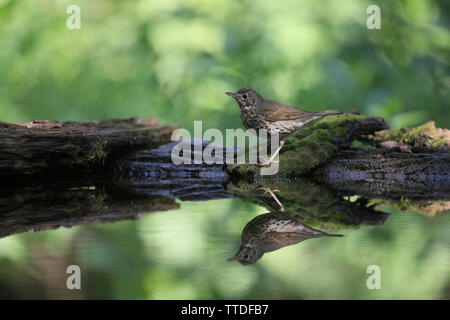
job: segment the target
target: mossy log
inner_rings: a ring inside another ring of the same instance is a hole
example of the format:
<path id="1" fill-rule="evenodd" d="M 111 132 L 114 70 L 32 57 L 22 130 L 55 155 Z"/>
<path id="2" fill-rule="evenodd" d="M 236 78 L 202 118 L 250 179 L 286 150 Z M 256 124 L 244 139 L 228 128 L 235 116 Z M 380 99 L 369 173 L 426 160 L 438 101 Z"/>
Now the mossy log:
<path id="1" fill-rule="evenodd" d="M 384 119 L 377 117 L 366 117 L 361 115 L 347 114 L 329 116 L 320 120 L 310 123 L 298 130 L 294 132 L 284 139 L 285 144 L 280 153 L 279 158 L 279 169 L 277 174 L 281 176 L 300 176 L 305 174 L 312 170 L 325 164 L 332 159 L 338 150 L 350 147 L 353 141 L 359 139 L 363 140 L 368 134 L 388 128 Z M 229 165 L 227 169 L 231 174 L 244 175 L 250 172 L 255 175 L 259 175 L 260 167 L 256 165 Z"/>
<path id="2" fill-rule="evenodd" d="M 376 143 L 377 146 L 388 148 L 397 147 L 405 151 L 410 151 L 414 148 L 426 147 L 430 148 L 435 147 L 450 147 L 450 130 L 438 128 L 436 128 L 434 120 L 414 128 L 390 129 L 379 131 L 369 135 L 368 139 Z"/>
<path id="3" fill-rule="evenodd" d="M 367 154 L 364 160 L 367 167 L 376 167 L 388 175 L 393 170 L 402 171 L 401 160 L 410 161 L 414 158 L 415 170 L 423 171 L 432 163 L 437 166 L 443 164 L 443 173 L 447 169 L 448 160 L 450 156 L 450 137 L 448 130 L 435 128 L 432 122 L 416 128 L 409 129 L 389 130 L 387 125 L 383 119 L 378 117 L 367 117 L 360 115 L 345 114 L 341 115 L 330 116 L 309 124 L 296 131 L 284 139 L 286 145 L 280 150 L 278 176 L 301 176 L 310 174 L 328 165 L 337 155 L 341 151 L 345 150 L 356 151 L 360 150 L 360 154 Z M 227 170 L 231 176 L 260 176 L 260 170 L 259 165 L 241 164 L 228 165 Z M 353 153 L 349 152 L 340 155 L 341 159 L 346 156 L 353 157 Z M 421 153 L 421 156 L 412 156 L 404 151 Z M 395 145 L 391 143 L 394 137 L 400 142 Z M 443 157 L 436 157 L 436 153 L 442 153 Z M 389 146 L 389 153 L 384 151 Z M 398 162 L 391 161 L 394 157 Z M 350 166 L 347 173 L 351 173 Z"/>
<path id="4" fill-rule="evenodd" d="M 25 176 L 40 174 L 53 175 L 63 173 L 67 175 L 71 173 L 99 171 L 110 160 L 129 151 L 146 148 L 153 148 L 170 141 L 171 133 L 178 127 L 171 125 L 158 125 L 158 119 L 147 119 L 132 118 L 128 119 L 112 119 L 83 122 L 60 122 L 48 120 L 27 122 L 12 124 L 0 122 L 0 177 L 20 175 Z"/>
<path id="5" fill-rule="evenodd" d="M 170 136 L 177 127 L 169 125 L 159 125 L 157 119 L 132 119 L 114 119 L 85 122 L 34 121 L 25 123 L 9 124 L 0 122 L 0 177 L 19 175 L 23 176 L 39 174 L 51 175 L 105 172 L 116 159 L 121 158 L 125 168 L 129 167 L 132 171 L 144 163 L 149 164 L 156 159 L 148 158 L 142 153 L 132 153 L 144 149 L 151 149 L 170 142 Z M 343 114 L 329 117 L 310 123 L 284 139 L 285 144 L 280 153 L 278 176 L 302 176 L 326 165 L 334 158 L 339 151 L 351 149 L 355 143 L 368 144 L 377 147 L 385 147 L 382 140 L 391 141 L 397 140 L 403 146 L 409 143 L 411 147 L 408 151 L 417 151 L 420 147 L 423 154 L 439 152 L 448 154 L 449 137 L 448 130 L 436 129 L 433 123 L 411 129 L 387 130 L 387 125 L 382 118 L 350 114 Z M 151 170 L 176 172 L 194 170 L 199 170 L 200 166 L 174 166 L 168 156 L 162 163 L 160 158 L 153 166 Z M 256 165 L 242 164 L 244 165 L 228 165 L 225 170 L 232 176 L 259 175 L 260 167 Z M 130 159 L 122 157 L 130 153 Z M 405 151 L 404 147 L 398 151 Z M 148 169 L 143 168 L 142 173 Z M 132 163 L 138 163 L 137 167 Z"/>
<path id="6" fill-rule="evenodd" d="M 168 179 L 182 179 L 192 182 L 191 189 L 197 189 L 197 194 L 201 196 L 203 187 L 209 187 L 210 182 L 205 182 L 205 177 L 213 176 L 217 178 L 214 182 L 231 183 L 240 189 L 239 193 L 229 192 L 242 198 L 245 191 L 245 185 L 262 185 L 271 177 L 287 183 L 280 183 L 279 190 L 287 189 L 291 180 L 302 179 L 325 185 L 340 196 L 362 195 L 367 199 L 378 198 L 397 201 L 402 197 L 407 197 L 413 200 L 426 199 L 447 201 L 450 193 L 450 154 L 445 147 L 416 147 L 412 149 L 420 153 L 405 152 L 397 148 L 376 148 L 367 146 L 377 143 L 370 140 L 370 135 L 387 125 L 382 118 L 368 117 L 357 115 L 344 115 L 335 117 L 329 117 L 301 129 L 285 139 L 286 144 L 280 157 L 280 171 L 274 176 L 260 176 L 260 166 L 245 164 L 224 165 L 218 164 L 193 164 L 196 152 L 202 152 L 210 142 L 203 141 L 191 141 L 190 164 L 174 165 L 171 161 L 171 150 L 178 142 L 159 147 L 158 149 L 137 151 L 117 160 L 114 165 L 113 176 L 119 180 L 141 188 L 144 192 L 152 189 L 154 179 L 163 183 Z M 222 188 L 217 184 L 217 196 L 221 197 Z M 200 143 L 202 148 L 193 148 L 193 143 Z M 272 211 L 276 208 L 267 208 Z"/>

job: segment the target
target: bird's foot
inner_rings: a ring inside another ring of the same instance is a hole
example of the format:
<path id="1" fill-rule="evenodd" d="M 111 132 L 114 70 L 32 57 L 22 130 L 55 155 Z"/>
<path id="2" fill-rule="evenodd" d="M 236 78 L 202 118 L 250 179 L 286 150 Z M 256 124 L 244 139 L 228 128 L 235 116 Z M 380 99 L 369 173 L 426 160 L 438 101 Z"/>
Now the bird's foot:
<path id="1" fill-rule="evenodd" d="M 264 167 L 269 166 L 273 163 L 278 163 L 279 161 L 274 160 L 275 158 L 279 153 L 281 149 L 284 145 L 284 140 L 280 141 L 280 145 L 276 150 L 272 156 L 271 156 L 269 160 L 261 164 L 257 164 L 260 166 Z"/>
<path id="2" fill-rule="evenodd" d="M 275 192 L 279 192 L 279 190 L 277 189 L 273 189 L 273 190 L 267 187 L 260 187 L 262 188 L 258 188 L 258 190 L 264 190 L 264 195 L 268 192 L 277 203 L 280 207 L 280 211 L 283 212 L 285 211 L 285 209 L 283 205 L 277 197 L 276 198 Z"/>
<path id="3" fill-rule="evenodd" d="M 273 160 L 271 161 L 269 160 L 265 162 L 257 165 L 260 165 L 258 166 L 265 167 L 269 166 L 273 163 L 279 163 L 279 161 L 273 161 Z"/>

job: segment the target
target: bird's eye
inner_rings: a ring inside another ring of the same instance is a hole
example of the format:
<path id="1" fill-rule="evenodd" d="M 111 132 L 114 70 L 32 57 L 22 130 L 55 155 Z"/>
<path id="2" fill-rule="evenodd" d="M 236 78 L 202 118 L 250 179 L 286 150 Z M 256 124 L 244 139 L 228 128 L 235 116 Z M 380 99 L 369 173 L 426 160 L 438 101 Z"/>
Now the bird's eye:
<path id="1" fill-rule="evenodd" d="M 248 259 L 248 255 L 246 255 L 248 254 L 244 255 L 244 259 Z"/>
<path id="2" fill-rule="evenodd" d="M 244 100 L 245 99 L 249 98 L 248 97 L 248 96 L 245 92 L 243 95 Z"/>

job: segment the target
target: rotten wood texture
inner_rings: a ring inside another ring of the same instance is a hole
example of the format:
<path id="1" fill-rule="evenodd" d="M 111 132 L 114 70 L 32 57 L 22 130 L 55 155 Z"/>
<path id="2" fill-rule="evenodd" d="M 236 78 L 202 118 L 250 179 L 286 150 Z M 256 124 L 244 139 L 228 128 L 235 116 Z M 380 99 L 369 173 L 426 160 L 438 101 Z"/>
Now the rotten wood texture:
<path id="1" fill-rule="evenodd" d="M 169 142 L 172 132 L 178 127 L 171 125 L 158 125 L 159 120 L 153 118 L 147 119 L 131 118 L 129 119 L 112 119 L 83 122 L 60 122 L 48 120 L 27 122 L 20 122 L 16 124 L 11 124 L 0 122 L 0 177 L 23 175 L 45 174 L 50 175 L 63 172 L 67 175 L 71 173 L 99 171 L 105 164 L 118 156 L 130 151 L 147 148 L 153 148 Z"/>

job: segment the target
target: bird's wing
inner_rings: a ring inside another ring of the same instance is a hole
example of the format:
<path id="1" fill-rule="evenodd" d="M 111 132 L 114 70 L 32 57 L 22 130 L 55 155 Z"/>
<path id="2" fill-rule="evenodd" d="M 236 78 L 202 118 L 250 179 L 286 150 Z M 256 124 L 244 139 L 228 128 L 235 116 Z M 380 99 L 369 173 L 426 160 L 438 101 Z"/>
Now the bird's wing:
<path id="1" fill-rule="evenodd" d="M 267 234 L 266 238 L 262 240 L 261 245 L 265 252 L 273 251 L 281 248 L 287 246 L 295 244 L 310 238 L 312 237 L 306 234 L 287 232 L 271 232 Z"/>
<path id="2" fill-rule="evenodd" d="M 272 121 L 289 120 L 300 119 L 307 116 L 311 112 L 304 111 L 294 107 L 286 105 L 283 105 L 271 100 L 265 99 L 263 103 L 261 112 L 267 120 Z"/>
<path id="3" fill-rule="evenodd" d="M 293 245 L 308 239 L 322 237 L 341 237 L 344 235 L 334 234 L 329 234 L 322 232 L 319 230 L 313 229 L 308 227 L 309 229 L 297 232 L 270 232 L 260 241 L 260 245 L 264 252 L 268 252 L 276 250 L 286 246 Z"/>
<path id="4" fill-rule="evenodd" d="M 342 112 L 335 110 L 326 111 L 322 112 L 311 112 L 302 110 L 295 107 L 281 104 L 271 100 L 265 99 L 262 106 L 261 112 L 267 120 L 271 121 L 290 120 L 300 120 L 314 116 L 318 118 L 330 115 L 342 114 Z"/>

